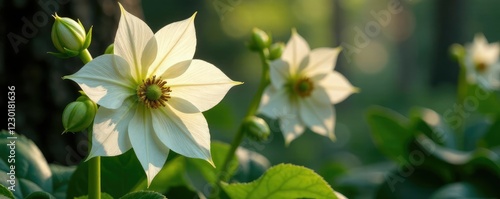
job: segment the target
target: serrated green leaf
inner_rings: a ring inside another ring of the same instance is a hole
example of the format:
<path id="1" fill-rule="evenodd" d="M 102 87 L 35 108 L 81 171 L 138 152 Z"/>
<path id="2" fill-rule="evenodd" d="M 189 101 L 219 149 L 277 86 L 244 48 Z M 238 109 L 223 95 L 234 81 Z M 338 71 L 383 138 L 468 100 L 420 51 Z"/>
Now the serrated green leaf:
<path id="1" fill-rule="evenodd" d="M 333 189 L 325 182 L 323 178 L 310 169 L 300 166 L 288 164 L 282 164 L 275 166 L 266 171 L 262 177 L 250 183 L 221 184 L 223 189 L 231 198 L 288 198 L 313 198 L 322 199 L 320 198 L 336 199 L 337 197 Z"/>
<path id="2" fill-rule="evenodd" d="M 166 199 L 166 197 L 159 193 L 151 191 L 141 191 L 137 192 L 134 192 L 127 194 L 124 196 L 119 199 Z"/>
<path id="3" fill-rule="evenodd" d="M 0 196 L 2 196 L 10 199 L 14 199 L 14 197 L 13 193 L 6 188 L 6 187 L 1 184 L 0 185 Z"/>
<path id="4" fill-rule="evenodd" d="M 371 107 L 367 112 L 367 121 L 371 129 L 372 136 L 375 143 L 378 149 L 387 156 L 392 159 L 396 161 L 400 158 L 407 158 L 407 146 L 412 137 L 412 133 L 407 127 L 408 123 L 408 119 L 401 115 L 389 109 L 384 108 L 380 107 Z"/>
<path id="5" fill-rule="evenodd" d="M 146 179 L 146 175 L 133 150 L 132 149 L 121 155 L 112 157 L 101 157 L 101 185 L 102 183 L 101 191 L 110 194 L 113 198 L 118 198 L 130 192 L 140 182 Z M 68 187 L 68 198 L 76 197 L 88 194 L 88 162 L 82 162 L 77 168 L 71 178 Z"/>

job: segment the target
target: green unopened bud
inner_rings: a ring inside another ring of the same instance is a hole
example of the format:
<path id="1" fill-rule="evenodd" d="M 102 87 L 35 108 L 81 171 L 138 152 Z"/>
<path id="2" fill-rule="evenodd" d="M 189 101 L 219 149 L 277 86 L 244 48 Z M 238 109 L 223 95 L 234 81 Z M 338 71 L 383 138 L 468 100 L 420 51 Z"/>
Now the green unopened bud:
<path id="1" fill-rule="evenodd" d="M 283 42 L 279 42 L 271 45 L 269 49 L 269 55 L 268 59 L 270 60 L 274 60 L 280 58 L 285 48 L 285 44 Z"/>
<path id="2" fill-rule="evenodd" d="M 270 130 L 267 123 L 261 118 L 254 116 L 251 117 L 245 121 L 244 125 L 244 129 L 248 136 L 253 139 L 257 141 L 263 141 L 267 140 L 267 139 L 270 134 Z"/>
<path id="3" fill-rule="evenodd" d="M 80 96 L 77 100 L 68 104 L 63 111 L 62 120 L 64 131 L 63 133 L 68 132 L 78 132 L 83 130 L 91 126 L 97 110 L 97 105 L 91 100 L 86 96 Z"/>
<path id="4" fill-rule="evenodd" d="M 272 40 L 268 35 L 267 33 L 260 29 L 256 28 L 255 27 L 252 31 L 251 38 L 249 45 L 250 50 L 255 51 L 260 51 L 267 48 L 271 45 L 271 40 Z"/>
<path id="5" fill-rule="evenodd" d="M 64 17 L 60 17 L 56 14 L 53 16 L 55 20 L 52 27 L 51 38 L 55 47 L 60 53 L 50 53 L 56 56 L 64 58 L 68 57 L 72 57 L 78 55 L 82 51 L 88 48 L 90 44 L 91 40 L 91 36 L 92 28 L 85 34 L 85 29 L 78 19 L 78 22 L 72 19 Z"/>
<path id="6" fill-rule="evenodd" d="M 455 60 L 460 60 L 464 59 L 465 55 L 465 50 L 463 46 L 459 44 L 454 44 L 452 45 L 451 45 L 449 50 L 451 57 Z"/>
<path id="7" fill-rule="evenodd" d="M 110 44 L 105 50 L 105 54 L 114 54 L 114 44 Z"/>

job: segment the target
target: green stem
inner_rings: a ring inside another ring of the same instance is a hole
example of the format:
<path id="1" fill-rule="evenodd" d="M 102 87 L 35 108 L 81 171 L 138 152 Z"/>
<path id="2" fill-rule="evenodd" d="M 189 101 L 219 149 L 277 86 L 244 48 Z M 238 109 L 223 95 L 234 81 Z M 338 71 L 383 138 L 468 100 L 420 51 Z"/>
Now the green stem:
<path id="1" fill-rule="evenodd" d="M 79 55 L 80 58 L 84 64 L 88 63 L 89 62 L 93 59 L 89 51 L 87 50 L 89 49 L 84 49 L 86 50 L 81 51 Z"/>
<path id="2" fill-rule="evenodd" d="M 230 149 L 226 157 L 222 166 L 221 172 L 218 174 L 216 184 L 214 188 L 211 193 L 210 198 L 219 198 L 219 194 L 221 186 L 221 182 L 228 180 L 229 176 L 227 170 L 228 170 L 230 161 L 233 159 L 236 151 L 245 136 L 245 132 L 243 126 L 243 122 L 242 122 L 240 126 L 236 135 L 231 144 Z M 255 94 L 244 118 L 243 121 L 245 121 L 256 113 L 265 88 L 269 85 L 270 81 L 269 74 L 269 63 L 266 58 L 265 51 L 261 51 L 259 53 L 263 66 L 262 75 L 259 87 L 256 94 Z"/>
<path id="3" fill-rule="evenodd" d="M 259 87 L 256 94 L 255 94 L 245 117 L 245 119 L 254 115 L 258 108 L 260 104 L 260 101 L 264 92 L 265 88 L 270 84 L 269 69 L 269 63 L 263 50 L 259 54 L 261 59 L 263 68 L 262 73 L 262 75 Z"/>
<path id="4" fill-rule="evenodd" d="M 464 101 L 467 96 L 468 90 L 468 86 L 466 78 L 466 67 L 462 57 L 458 60 L 459 66 L 459 73 L 457 87 L 457 103 L 460 107 L 464 105 Z M 458 149 L 465 149 L 465 127 L 466 117 L 463 117 L 461 122 L 460 122 L 455 130 L 456 130 L 457 134 L 457 143 Z"/>
<path id="5" fill-rule="evenodd" d="M 99 199 L 101 198 L 101 194 L 100 165 L 100 156 L 98 156 L 88 160 L 89 168 L 88 173 L 89 171 L 88 190 L 88 198 L 91 199 Z M 92 142 L 91 143 L 92 131 L 92 126 L 88 128 L 89 137 L 89 148 L 91 148 Z"/>
<path id="6" fill-rule="evenodd" d="M 89 175 L 88 184 L 88 198 L 91 199 L 101 199 L 101 173 L 100 162 L 101 158 L 98 156 L 87 161 L 89 165 L 88 170 Z M 88 63 L 89 62 L 93 59 L 90 53 L 86 48 L 85 50 L 81 51 L 79 55 L 80 58 L 84 64 Z M 88 129 L 89 148 L 91 148 L 92 144 L 92 130 L 93 126 L 90 126 Z"/>

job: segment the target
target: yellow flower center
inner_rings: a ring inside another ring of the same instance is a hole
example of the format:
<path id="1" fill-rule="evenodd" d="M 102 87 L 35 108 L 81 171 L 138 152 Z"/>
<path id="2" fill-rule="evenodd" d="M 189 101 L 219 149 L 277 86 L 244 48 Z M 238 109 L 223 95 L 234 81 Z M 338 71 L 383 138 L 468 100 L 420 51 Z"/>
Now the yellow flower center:
<path id="1" fill-rule="evenodd" d="M 293 89 L 296 94 L 301 97 L 309 97 L 314 89 L 314 85 L 312 81 L 308 78 L 300 78 L 298 81 L 297 80 L 293 86 Z"/>
<path id="2" fill-rule="evenodd" d="M 172 91 L 170 87 L 166 86 L 166 81 L 160 78 L 156 80 L 156 76 L 152 77 L 142 81 L 144 82 L 138 87 L 137 91 L 137 95 L 140 101 L 144 103 L 147 107 L 155 109 L 157 108 L 166 106 L 166 103 L 170 97 L 170 92 Z"/>
<path id="3" fill-rule="evenodd" d="M 476 62 L 475 67 L 476 71 L 477 71 L 481 73 L 486 71 L 487 67 L 487 65 L 483 62 Z"/>

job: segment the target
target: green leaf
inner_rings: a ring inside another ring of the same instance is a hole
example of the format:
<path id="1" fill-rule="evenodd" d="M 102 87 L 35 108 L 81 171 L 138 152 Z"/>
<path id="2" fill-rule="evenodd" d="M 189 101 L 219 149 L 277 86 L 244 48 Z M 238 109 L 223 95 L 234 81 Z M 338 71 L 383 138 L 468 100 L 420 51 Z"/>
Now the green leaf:
<path id="1" fill-rule="evenodd" d="M 396 168 L 396 164 L 389 161 L 378 163 L 355 168 L 351 168 L 347 173 L 338 176 L 333 179 L 332 178 L 328 178 L 324 175 L 325 178 L 336 190 L 348 195 L 355 196 L 358 198 L 373 198 L 373 197 L 388 175 L 389 171 Z"/>
<path id="2" fill-rule="evenodd" d="M 0 196 L 1 196 L 11 199 L 14 199 L 14 197 L 13 193 L 6 188 L 6 187 L 1 184 L 0 185 Z M 1 198 L 3 197 L 0 197 Z"/>
<path id="3" fill-rule="evenodd" d="M 438 160 L 446 163 L 450 165 L 462 165 L 466 163 L 471 159 L 473 154 L 470 152 L 466 152 L 452 149 L 440 146 L 435 143 L 430 139 L 426 136 L 422 134 L 416 136 L 415 141 L 415 145 L 416 143 L 418 148 L 412 151 L 418 151 L 425 155 L 437 158 Z"/>
<path id="4" fill-rule="evenodd" d="M 491 148 L 495 147 L 500 146 L 500 114 L 498 114 L 496 118 L 489 128 L 486 132 L 484 136 L 478 141 L 478 145 L 487 148 Z"/>
<path id="5" fill-rule="evenodd" d="M 232 198 L 316 198 L 318 199 L 323 198 L 336 199 L 337 197 L 333 189 L 325 182 L 323 178 L 310 169 L 300 166 L 288 164 L 281 164 L 271 168 L 260 178 L 250 183 L 239 183 L 229 184 L 223 183 L 222 186 L 223 190 Z"/>
<path id="6" fill-rule="evenodd" d="M 189 187 L 189 183 L 187 183 L 185 170 L 186 166 L 186 158 L 179 156 L 169 160 L 168 160 L 161 170 L 155 177 L 152 182 L 148 190 L 154 191 L 162 193 L 167 193 L 172 187 L 181 186 L 186 186 L 192 190 L 195 188 Z M 144 179 L 136 186 L 130 191 L 138 191 L 146 189 L 147 185 L 147 179 Z"/>
<path id="7" fill-rule="evenodd" d="M 69 167 L 58 165 L 50 164 L 49 166 L 52 173 L 53 186 L 53 190 L 52 195 L 57 198 L 66 198 L 66 194 L 68 186 L 68 184 L 72 175 L 76 169 L 76 167 L 74 166 Z"/>
<path id="8" fill-rule="evenodd" d="M 214 186 L 216 182 L 219 173 L 221 172 L 226 156 L 230 149 L 229 145 L 225 143 L 215 141 L 211 143 L 211 148 L 212 158 L 216 167 L 215 168 L 206 161 L 199 159 L 187 158 L 183 157 L 186 161 L 185 170 L 185 174 L 186 186 L 196 191 L 200 195 L 209 195 L 210 187 Z M 228 177 L 230 177 L 234 174 L 237 169 L 238 165 L 238 161 L 236 157 L 235 157 L 229 162 L 229 166 L 226 172 Z"/>
<path id="9" fill-rule="evenodd" d="M 225 156 L 229 149 L 229 145 L 219 142 L 212 142 L 211 148 L 213 160 L 217 168 L 213 168 L 209 163 L 204 160 L 187 158 L 181 156 L 169 159 L 158 174 L 154 178 L 149 188 L 147 188 L 147 180 L 144 172 L 132 149 L 121 156 L 111 157 L 101 157 L 101 180 L 103 185 L 102 191 L 108 193 L 115 198 L 119 198 L 130 192 L 145 190 L 147 189 L 161 193 L 167 193 L 174 187 L 184 186 L 193 191 L 201 192 L 208 189 L 205 185 L 215 183 L 217 172 L 220 172 Z M 78 166 L 71 179 L 68 190 L 68 198 L 72 198 L 78 196 L 87 195 L 88 179 L 87 180 L 88 170 L 88 166 L 85 161 Z M 231 175 L 236 171 L 238 165 L 237 158 L 231 161 L 229 171 Z"/>
<path id="10" fill-rule="evenodd" d="M 38 191 L 53 192 L 52 173 L 42 153 L 34 143 L 23 135 L 15 134 L 11 134 L 4 130 L 0 132 L 0 145 L 5 147 L 0 147 L 0 154 L 10 154 L 0 156 L 0 169 L 1 167 L 0 176 L 4 179 L 9 179 L 14 176 L 16 176 L 12 184 L 5 180 L 1 180 L 0 183 L 7 187 L 10 186 L 16 190 L 12 193 L 18 198 L 23 198 L 33 192 Z M 15 175 L 11 175 L 12 171 Z"/>
<path id="11" fill-rule="evenodd" d="M 130 150 L 121 155 L 112 157 L 101 157 L 101 179 L 102 187 L 101 191 L 110 194 L 113 198 L 118 198 L 130 192 L 139 182 L 143 181 L 146 177 L 145 173 L 136 156 L 133 150 Z M 73 174 L 68 185 L 68 194 L 67 198 L 72 198 L 84 195 L 88 195 L 88 162 L 82 162 Z"/>
<path id="12" fill-rule="evenodd" d="M 467 96 L 464 100 L 464 109 L 467 111 L 477 111 L 484 114 L 488 115 L 493 114 L 498 114 L 500 111 L 500 101 L 498 97 L 495 92 L 485 90 L 476 85 L 468 85 L 468 91 Z"/>
<path id="13" fill-rule="evenodd" d="M 433 194 L 430 198 L 433 199 L 444 199 L 465 198 L 492 198 L 493 195 L 488 194 L 479 186 L 466 182 L 457 182 L 459 183 L 455 183 L 449 184 L 441 188 Z"/>
<path id="14" fill-rule="evenodd" d="M 260 154 L 242 147 L 239 147 L 236 152 L 236 156 L 238 157 L 239 168 L 231 180 L 238 182 L 250 182 L 255 180 L 259 178 L 271 165 L 271 164 L 267 158 Z"/>
<path id="15" fill-rule="evenodd" d="M 407 199 L 415 199 L 428 198 L 437 190 L 441 187 L 446 184 L 436 173 L 435 171 L 431 170 L 423 169 L 419 169 L 410 165 L 406 168 L 399 168 L 391 172 L 386 174 L 383 178 L 385 180 L 378 189 L 376 195 L 370 197 L 380 199 L 398 199 L 402 198 Z"/>
<path id="16" fill-rule="evenodd" d="M 480 171 L 486 171 L 490 173 L 489 176 L 500 180 L 500 159 L 497 154 L 489 150 L 482 148 L 476 149 L 475 151 L 465 152 L 447 148 L 437 145 L 424 135 L 420 134 L 415 139 L 413 152 L 421 152 L 424 158 L 421 164 L 437 172 L 439 172 L 442 178 L 451 181 L 458 176 L 464 177 L 464 176 L 473 178 Z M 412 164 L 415 165 L 421 165 L 416 161 Z"/>
<path id="17" fill-rule="evenodd" d="M 119 199 L 166 199 L 166 197 L 159 193 L 151 191 L 141 191 L 137 192 L 134 192 L 127 194 L 124 196 Z"/>
<path id="18" fill-rule="evenodd" d="M 187 191 L 193 191 L 193 193 L 198 192 L 198 194 L 208 191 L 209 186 L 215 182 L 217 173 L 221 170 L 224 159 L 229 149 L 229 145 L 221 142 L 213 141 L 211 144 L 212 157 L 216 167 L 216 169 L 204 160 L 188 158 L 181 156 L 176 157 L 168 160 L 159 173 L 154 178 L 149 188 L 147 188 L 147 179 L 145 178 L 140 179 L 136 185 L 128 191 L 138 191 L 147 189 L 153 191 L 166 194 L 174 188 L 182 186 L 187 188 Z M 238 164 L 237 159 L 233 159 L 230 164 L 229 171 L 231 176 L 236 171 Z"/>
<path id="19" fill-rule="evenodd" d="M 229 152 L 230 146 L 227 144 L 220 142 L 212 142 L 211 146 L 212 156 L 214 163 L 216 167 L 211 166 L 207 161 L 199 159 L 187 158 L 187 168 L 188 174 L 195 172 L 200 172 L 206 181 L 212 185 L 216 183 L 217 178 L 217 174 L 221 172 L 224 161 L 228 152 Z M 236 170 L 238 166 L 238 162 L 237 158 L 234 158 L 230 161 L 228 171 L 227 169 L 228 176 L 232 176 Z"/>
<path id="20" fill-rule="evenodd" d="M 410 110 L 410 117 L 412 129 L 418 133 L 422 133 L 428 137 L 433 141 L 441 146 L 445 146 L 449 148 L 456 148 L 456 140 L 454 132 L 452 130 L 440 115 L 431 109 L 417 107 Z"/>
<path id="21" fill-rule="evenodd" d="M 478 143 L 479 145 L 481 138 L 482 140 L 484 136 L 488 130 L 491 124 L 487 121 L 483 119 L 484 120 L 478 120 L 466 126 L 464 131 L 463 140 L 463 149 L 461 150 L 468 151 L 472 151 L 478 148 Z"/>
<path id="22" fill-rule="evenodd" d="M 461 174 L 458 173 L 458 168 L 462 165 L 466 164 L 470 159 L 472 157 L 470 153 L 444 147 L 439 145 L 435 143 L 424 134 L 417 134 L 410 145 L 411 157 L 406 163 L 405 167 L 420 168 L 425 168 L 428 170 L 432 170 L 436 175 L 436 180 L 444 181 L 448 182 L 453 181 L 456 176 Z"/>
<path id="23" fill-rule="evenodd" d="M 400 158 L 407 158 L 407 146 L 412 137 L 412 133 L 406 126 L 408 123 L 408 119 L 401 115 L 389 109 L 384 108 L 380 107 L 371 107 L 367 112 L 367 121 L 371 129 L 372 135 L 375 143 L 379 150 L 383 153 L 390 158 L 397 161 Z"/>
<path id="24" fill-rule="evenodd" d="M 149 189 L 161 193 L 166 193 L 173 187 L 180 186 L 184 186 L 193 191 L 197 191 L 198 193 L 202 193 L 208 190 L 208 185 L 214 185 L 218 172 L 222 170 L 222 165 L 230 147 L 228 144 L 220 142 L 214 141 L 211 144 L 212 157 L 216 168 L 210 165 L 207 161 L 199 159 L 188 158 L 180 156 L 168 161 L 167 162 L 162 169 L 153 180 Z M 238 166 L 237 158 L 235 158 L 230 161 L 230 165 L 228 171 L 230 175 L 234 174 Z M 147 185 L 146 178 L 132 190 L 137 191 L 145 189 Z"/>
<path id="25" fill-rule="evenodd" d="M 25 199 L 56 199 L 55 197 L 50 194 L 46 192 L 40 191 L 36 191 L 38 192 L 34 192 L 28 195 Z"/>
<path id="26" fill-rule="evenodd" d="M 482 148 L 475 150 L 471 156 L 470 160 L 464 165 L 460 169 L 463 174 L 470 176 L 474 176 L 481 171 L 486 171 L 489 173 L 487 177 L 496 178 L 496 182 L 500 182 L 500 157 L 495 153 L 489 150 Z"/>
<path id="27" fill-rule="evenodd" d="M 106 193 L 102 192 L 101 195 L 101 199 L 114 199 L 112 196 Z M 74 199 L 88 199 L 88 195 L 84 195 L 86 196 L 75 197 Z"/>

